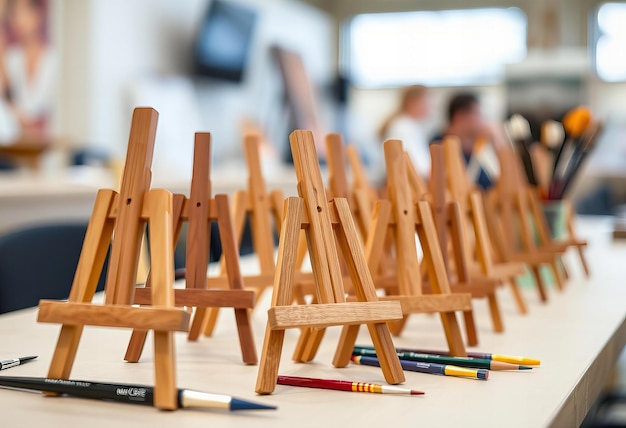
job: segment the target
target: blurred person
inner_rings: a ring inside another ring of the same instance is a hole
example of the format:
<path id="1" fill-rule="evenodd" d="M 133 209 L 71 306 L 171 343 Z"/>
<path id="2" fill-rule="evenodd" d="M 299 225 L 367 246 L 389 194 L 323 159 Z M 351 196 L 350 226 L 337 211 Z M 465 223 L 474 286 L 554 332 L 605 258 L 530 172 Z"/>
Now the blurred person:
<path id="1" fill-rule="evenodd" d="M 7 103 L 16 121 L 19 125 L 22 133 L 29 134 L 35 133 L 40 134 L 46 131 L 52 107 L 55 81 L 55 58 L 48 44 L 46 32 L 47 0 L 8 0 L 8 43 L 2 54 L 2 64 L 0 68 L 7 94 Z"/>
<path id="2" fill-rule="evenodd" d="M 8 81 L 4 59 L 4 53 L 6 52 L 7 44 L 8 14 L 8 0 L 0 0 L 0 145 L 5 144 L 10 144 L 19 135 L 20 129 L 13 111 L 9 102 L 9 90 Z M 7 165 L 0 159 L 0 169 L 5 169 Z"/>
<path id="3" fill-rule="evenodd" d="M 483 158 L 483 153 L 488 154 L 484 157 L 494 159 L 493 148 L 487 145 L 492 144 L 496 146 L 503 144 L 504 138 L 502 131 L 493 125 L 488 124 L 484 119 L 478 97 L 471 92 L 455 94 L 450 100 L 447 109 L 447 118 L 448 122 L 442 133 L 433 137 L 432 142 L 441 141 L 447 136 L 455 136 L 459 138 L 464 158 L 468 166 L 468 176 L 482 189 L 489 189 L 492 185 L 497 166 L 489 165 L 481 159 L 473 159 L 479 155 Z M 489 164 L 494 163 L 490 160 Z"/>
<path id="4" fill-rule="evenodd" d="M 425 86 L 419 85 L 412 85 L 403 89 L 401 93 L 399 105 L 395 112 L 384 121 L 379 131 L 379 137 L 384 141 L 390 139 L 402 140 L 404 150 L 408 152 L 411 159 L 419 173 L 424 177 L 428 177 L 430 173 L 431 164 L 428 140 L 423 127 L 423 121 L 429 117 L 429 111 L 428 90 Z"/>

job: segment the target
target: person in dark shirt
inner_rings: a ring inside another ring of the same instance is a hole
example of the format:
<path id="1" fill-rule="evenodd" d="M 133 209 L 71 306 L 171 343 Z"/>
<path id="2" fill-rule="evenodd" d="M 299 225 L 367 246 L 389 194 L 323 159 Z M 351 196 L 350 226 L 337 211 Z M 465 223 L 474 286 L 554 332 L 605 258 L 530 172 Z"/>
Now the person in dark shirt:
<path id="1" fill-rule="evenodd" d="M 479 141 L 489 141 L 495 143 L 499 143 L 501 138 L 495 128 L 487 124 L 483 117 L 479 100 L 475 94 L 469 92 L 465 93 L 459 93 L 455 95 L 450 99 L 447 110 L 447 118 L 448 122 L 443 132 L 434 137 L 430 142 L 441 142 L 445 136 L 453 135 L 459 138 L 464 158 L 468 165 L 472 159 L 476 146 Z M 475 176 L 475 183 L 481 188 L 485 190 L 489 189 L 493 184 L 493 180 L 485 170 L 479 163 L 477 174 Z"/>

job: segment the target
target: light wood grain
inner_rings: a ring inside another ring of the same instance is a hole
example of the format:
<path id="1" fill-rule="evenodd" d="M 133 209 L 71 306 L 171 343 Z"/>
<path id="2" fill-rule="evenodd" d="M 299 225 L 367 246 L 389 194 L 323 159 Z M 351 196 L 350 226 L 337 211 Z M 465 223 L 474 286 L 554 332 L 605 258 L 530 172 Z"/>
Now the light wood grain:
<path id="1" fill-rule="evenodd" d="M 285 200 L 283 209 L 284 217 L 280 236 L 276 270 L 271 304 L 271 308 L 290 305 L 292 298 L 292 285 L 295 280 L 296 259 L 303 207 L 303 202 L 301 198 L 292 197 Z M 269 394 L 274 391 L 277 379 L 285 332 L 284 330 L 273 330 L 267 322 L 255 390 L 258 394 Z"/>
<path id="2" fill-rule="evenodd" d="M 401 318 L 402 314 L 400 305 L 395 301 L 388 302 L 352 302 L 325 304 L 282 306 L 273 307 L 268 312 L 268 322 L 271 329 L 284 329 L 306 327 L 324 328 L 329 326 L 385 322 Z"/>
<path id="3" fill-rule="evenodd" d="M 165 308 L 177 312 L 181 312 L 173 309 L 175 304 L 173 286 L 174 279 L 173 240 L 173 225 L 172 221 L 173 209 L 173 200 L 171 192 L 161 189 L 152 189 L 145 198 L 145 205 L 150 212 L 149 221 L 150 226 L 149 230 L 150 240 L 153 249 L 151 253 L 151 294 L 152 304 L 155 309 Z M 161 409 L 174 410 L 178 408 L 178 399 L 176 377 L 176 355 L 174 349 L 174 339 L 172 329 L 151 327 L 154 331 L 154 374 L 155 378 L 154 405 Z M 140 309 L 146 311 L 145 307 Z M 157 321 L 160 316 L 156 316 Z M 184 328 L 188 330 L 188 325 Z"/>
<path id="4" fill-rule="evenodd" d="M 252 309 L 255 305 L 255 293 L 251 290 L 226 290 L 210 289 L 206 290 L 184 289 L 175 289 L 174 291 L 176 306 L 203 307 L 224 307 Z M 149 288 L 137 288 L 135 291 L 135 304 L 146 305 L 151 305 L 152 301 Z"/>
<path id="5" fill-rule="evenodd" d="M 99 305 L 88 303 L 78 303 L 41 300 L 37 322 L 66 324 L 71 325 L 94 325 L 107 327 L 132 328 L 155 330 L 188 331 L 190 316 L 187 312 L 179 309 L 165 309 L 153 307 L 143 307 L 139 308 L 119 305 Z"/>
<path id="6" fill-rule="evenodd" d="M 400 295 L 418 295 L 422 294 L 421 285 L 421 275 L 419 269 L 417 250 L 415 240 L 416 216 L 408 182 L 402 142 L 398 140 L 389 140 L 384 143 L 384 149 L 387 174 L 387 191 L 392 207 L 392 215 L 395 222 L 394 233 L 396 256 L 395 255 L 396 271 Z"/>
<path id="7" fill-rule="evenodd" d="M 106 287 L 106 303 L 111 304 L 130 304 L 137 274 L 137 268 L 144 223 L 141 219 L 141 214 L 143 207 L 143 199 L 150 186 L 151 173 L 150 169 L 152 161 L 158 114 L 153 108 L 136 108 L 133 113 L 126 162 L 121 183 L 117 217 L 115 226 L 116 234 L 123 239 L 114 239 L 112 243 Z"/>

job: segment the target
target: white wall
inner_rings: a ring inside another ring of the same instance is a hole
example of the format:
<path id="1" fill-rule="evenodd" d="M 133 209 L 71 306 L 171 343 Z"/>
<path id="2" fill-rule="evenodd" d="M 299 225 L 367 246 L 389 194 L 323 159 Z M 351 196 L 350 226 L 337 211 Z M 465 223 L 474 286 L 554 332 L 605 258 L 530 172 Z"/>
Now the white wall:
<path id="1" fill-rule="evenodd" d="M 192 66 L 192 47 L 196 31 L 208 8 L 209 0 L 65 0 L 53 3 L 55 38 L 62 64 L 59 101 L 55 121 L 55 132 L 68 136 L 79 145 L 89 144 L 103 146 L 119 155 L 124 155 L 133 105 L 129 101 L 130 89 L 146 83 L 153 83 L 163 76 L 189 77 Z M 199 129 L 188 130 L 180 134 L 180 141 L 160 141 L 157 133 L 156 163 L 159 153 L 167 152 L 164 145 L 181 153 L 180 159 L 191 159 L 192 132 L 196 130 L 210 131 L 213 135 L 214 158 L 222 159 L 240 153 L 240 122 L 245 115 L 277 134 L 280 129 L 281 83 L 273 68 L 268 49 L 271 44 L 277 43 L 300 52 L 313 81 L 321 87 L 331 79 L 335 68 L 335 47 L 333 22 L 327 15 L 307 4 L 289 0 L 238 0 L 258 10 L 255 39 L 245 80 L 240 84 L 204 79 L 193 79 L 193 94 L 199 110 Z M 165 119 L 161 113 L 160 122 L 164 124 Z"/>

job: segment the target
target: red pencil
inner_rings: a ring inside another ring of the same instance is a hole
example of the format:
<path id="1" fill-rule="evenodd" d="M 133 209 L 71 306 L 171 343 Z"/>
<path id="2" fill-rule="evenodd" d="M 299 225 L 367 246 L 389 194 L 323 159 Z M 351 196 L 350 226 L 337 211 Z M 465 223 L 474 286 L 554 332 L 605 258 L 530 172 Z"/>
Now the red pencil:
<path id="1" fill-rule="evenodd" d="M 336 380 L 312 378 L 287 376 L 278 375 L 277 384 L 285 385 L 336 390 L 354 392 L 363 392 L 387 394 L 419 395 L 423 395 L 424 392 L 393 386 L 341 380 Z"/>

